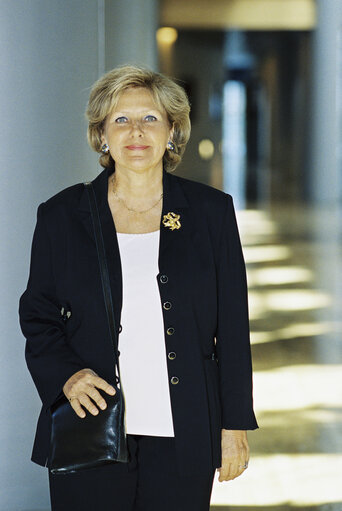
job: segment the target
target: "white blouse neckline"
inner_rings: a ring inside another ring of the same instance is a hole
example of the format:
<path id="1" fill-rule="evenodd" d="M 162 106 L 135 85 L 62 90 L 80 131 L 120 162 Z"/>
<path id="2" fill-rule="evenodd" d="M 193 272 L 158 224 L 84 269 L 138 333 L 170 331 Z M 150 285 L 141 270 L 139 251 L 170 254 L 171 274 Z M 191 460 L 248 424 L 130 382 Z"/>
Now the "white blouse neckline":
<path id="1" fill-rule="evenodd" d="M 156 234 L 160 232 L 160 229 L 157 229 L 159 230 L 143 233 L 125 233 L 117 232 L 117 235 L 124 236 L 138 236 L 151 235 Z"/>

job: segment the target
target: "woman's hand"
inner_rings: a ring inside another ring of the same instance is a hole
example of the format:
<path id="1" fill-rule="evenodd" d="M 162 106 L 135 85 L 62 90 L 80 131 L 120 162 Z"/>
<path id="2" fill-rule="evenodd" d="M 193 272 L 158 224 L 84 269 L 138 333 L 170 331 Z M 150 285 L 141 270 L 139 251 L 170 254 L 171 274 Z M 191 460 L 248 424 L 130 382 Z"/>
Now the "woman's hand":
<path id="1" fill-rule="evenodd" d="M 82 369 L 71 376 L 67 381 L 63 387 L 63 391 L 75 412 L 80 418 L 84 418 L 86 414 L 83 408 L 89 411 L 93 415 L 97 415 L 99 411 L 95 404 L 101 409 L 104 410 L 107 406 L 106 402 L 96 388 L 101 389 L 110 395 L 114 395 L 116 391 L 114 388 L 90 369 Z"/>
<path id="2" fill-rule="evenodd" d="M 246 431 L 222 429 L 221 437 L 222 459 L 221 466 L 218 470 L 220 474 L 219 479 L 220 482 L 232 480 L 241 475 L 248 465 L 249 459 L 249 448 Z"/>

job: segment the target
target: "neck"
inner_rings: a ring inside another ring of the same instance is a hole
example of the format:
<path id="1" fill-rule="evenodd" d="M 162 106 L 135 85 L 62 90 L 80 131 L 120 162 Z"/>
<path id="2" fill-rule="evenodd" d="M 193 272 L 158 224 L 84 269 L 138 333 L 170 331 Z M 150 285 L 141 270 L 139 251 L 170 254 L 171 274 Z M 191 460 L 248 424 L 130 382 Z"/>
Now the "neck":
<path id="1" fill-rule="evenodd" d="M 163 173 L 162 169 L 153 169 L 146 171 L 138 171 L 126 169 L 124 170 L 119 167 L 117 167 L 111 177 L 114 181 L 115 187 L 115 191 L 122 197 L 130 198 L 131 200 L 145 198 L 150 198 L 159 197 L 162 192 L 163 186 Z"/>

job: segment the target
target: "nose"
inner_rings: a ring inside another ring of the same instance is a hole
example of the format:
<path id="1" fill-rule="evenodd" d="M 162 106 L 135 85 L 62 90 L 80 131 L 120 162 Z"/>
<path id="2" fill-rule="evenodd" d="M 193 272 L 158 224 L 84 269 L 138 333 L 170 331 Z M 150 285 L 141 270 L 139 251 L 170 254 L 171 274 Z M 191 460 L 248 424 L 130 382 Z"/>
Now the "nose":
<path id="1" fill-rule="evenodd" d="M 142 135 L 144 131 L 143 128 L 143 124 L 141 120 L 137 120 L 135 121 L 131 121 L 131 134 L 136 134 L 138 131 L 138 135 L 140 136 Z"/>

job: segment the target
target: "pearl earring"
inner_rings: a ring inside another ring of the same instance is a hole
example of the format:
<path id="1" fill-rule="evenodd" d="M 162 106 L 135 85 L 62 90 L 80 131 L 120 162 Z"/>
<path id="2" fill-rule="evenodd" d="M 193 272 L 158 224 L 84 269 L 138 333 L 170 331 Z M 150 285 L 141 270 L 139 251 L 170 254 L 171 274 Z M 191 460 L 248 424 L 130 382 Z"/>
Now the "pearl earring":
<path id="1" fill-rule="evenodd" d="M 102 145 L 101 149 L 102 153 L 107 154 L 109 153 L 109 147 L 107 143 L 106 143 Z"/>

